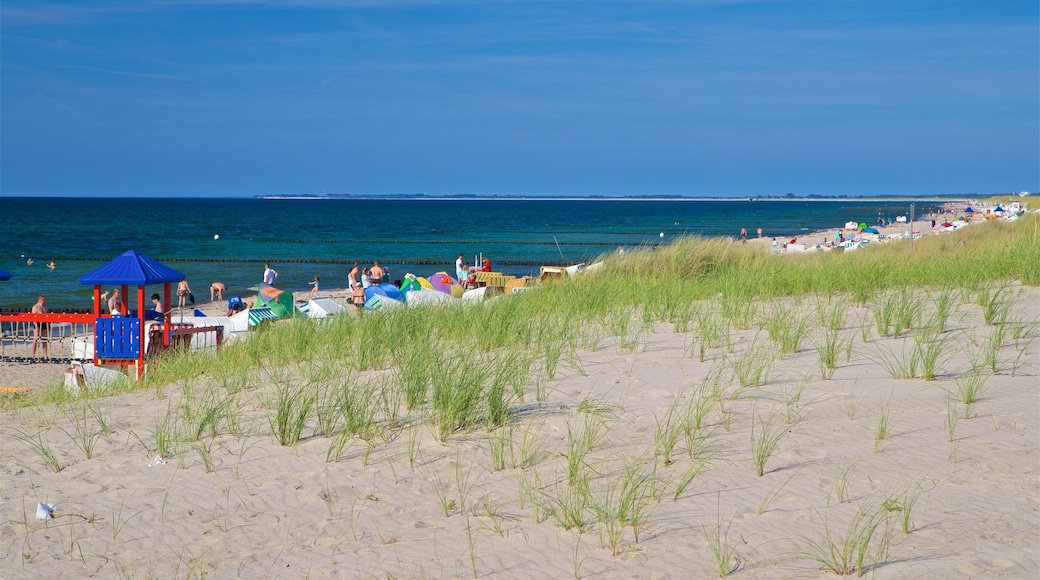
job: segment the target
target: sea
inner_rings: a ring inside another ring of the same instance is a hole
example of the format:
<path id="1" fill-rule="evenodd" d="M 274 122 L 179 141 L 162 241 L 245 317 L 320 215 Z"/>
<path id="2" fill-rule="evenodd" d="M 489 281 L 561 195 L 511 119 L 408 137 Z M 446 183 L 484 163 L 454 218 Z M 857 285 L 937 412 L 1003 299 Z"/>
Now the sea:
<path id="1" fill-rule="evenodd" d="M 184 273 L 198 302 L 210 301 L 209 285 L 217 280 L 228 285 L 224 296 L 254 294 L 267 262 L 279 273 L 276 286 L 287 291 L 308 291 L 316 274 L 323 288 L 344 288 L 353 262 L 369 266 L 376 259 L 389 268 L 391 280 L 409 273 L 425 276 L 441 271 L 452 272 L 459 252 L 472 264 L 487 256 L 495 270 L 514 275 L 537 275 L 540 266 L 589 263 L 620 248 L 630 250 L 668 244 L 687 236 L 738 238 L 742 227 L 754 238 L 761 227 L 763 236 L 788 240 L 853 221 L 871 223 L 908 214 L 911 202 L 902 200 L 657 199 L 633 198 L 549 199 L 509 198 L 483 199 L 432 198 L 404 199 L 116 198 L 25 198 L 0 196 L 0 268 L 11 274 L 11 280 L 0 281 L 0 310 L 30 309 L 39 294 L 46 294 L 51 311 L 90 309 L 93 289 L 77 280 L 129 250 L 135 250 Z M 941 207 L 941 200 L 915 201 L 917 217 Z"/>

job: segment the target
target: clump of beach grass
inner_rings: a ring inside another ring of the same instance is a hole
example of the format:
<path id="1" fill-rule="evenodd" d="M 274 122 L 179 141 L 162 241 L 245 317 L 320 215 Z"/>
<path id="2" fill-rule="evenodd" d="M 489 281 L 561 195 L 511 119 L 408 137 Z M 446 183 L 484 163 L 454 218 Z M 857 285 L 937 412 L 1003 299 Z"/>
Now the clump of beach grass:
<path id="1" fill-rule="evenodd" d="M 875 424 L 874 449 L 874 453 L 880 453 L 883 448 L 883 442 L 890 437 L 892 428 L 891 399 L 882 399 L 879 404 L 877 424 Z"/>
<path id="2" fill-rule="evenodd" d="M 49 443 L 45 441 L 41 432 L 36 433 L 31 435 L 22 431 L 16 431 L 19 433 L 15 437 L 19 440 L 30 450 L 35 454 L 42 459 L 47 469 L 55 473 L 59 473 L 62 469 L 62 466 Z"/>
<path id="3" fill-rule="evenodd" d="M 298 442 L 310 416 L 310 412 L 315 400 L 313 393 L 302 386 L 287 382 L 279 385 L 276 392 L 276 411 L 272 426 L 276 437 L 282 446 L 293 446 Z"/>
<path id="4" fill-rule="evenodd" d="M 722 348 L 727 345 L 729 336 L 728 327 L 724 324 L 724 320 L 713 305 L 697 307 L 694 312 L 694 318 L 696 322 L 698 361 L 705 362 L 709 350 Z"/>
<path id="5" fill-rule="evenodd" d="M 771 457 L 779 443 L 787 431 L 783 424 L 776 421 L 776 414 L 771 414 L 764 422 L 758 417 L 759 429 L 757 435 L 755 429 L 755 420 L 756 414 L 753 410 L 752 417 L 751 439 L 752 457 L 757 476 L 764 476 L 766 461 Z"/>
<path id="6" fill-rule="evenodd" d="M 776 352 L 768 343 L 764 343 L 754 339 L 741 354 L 731 359 L 730 363 L 733 376 L 741 389 L 754 388 L 760 387 L 768 381 L 769 372 L 775 361 Z"/>
<path id="7" fill-rule="evenodd" d="M 736 514 L 727 521 L 723 521 L 721 513 L 717 512 L 716 522 L 710 527 L 702 527 L 702 534 L 706 541 L 720 577 L 725 577 L 738 570 L 738 566 L 735 561 L 736 553 L 736 545 L 728 538 L 733 519 Z"/>
<path id="8" fill-rule="evenodd" d="M 955 379 L 956 393 L 957 400 L 963 404 L 963 419 L 969 419 L 974 409 L 975 404 L 980 400 L 981 396 L 985 389 L 985 384 L 988 378 L 987 374 L 978 370 L 970 370 Z"/>
<path id="9" fill-rule="evenodd" d="M 921 354 L 916 345 L 907 346 L 907 341 L 905 338 L 894 350 L 884 345 L 878 345 L 872 353 L 867 356 L 882 366 L 893 379 L 912 379 L 919 376 L 921 361 Z"/>
<path id="10" fill-rule="evenodd" d="M 844 328 L 847 312 L 849 308 L 849 304 L 844 297 L 832 294 L 826 294 L 826 300 L 821 294 L 817 294 L 815 301 L 817 325 L 831 331 L 836 332 Z"/>
<path id="11" fill-rule="evenodd" d="M 802 556 L 818 563 L 837 575 L 863 575 L 866 571 L 887 561 L 890 535 L 886 525 L 885 510 L 871 505 L 860 505 L 846 528 L 844 535 L 835 535 L 831 532 L 826 517 L 823 522 L 823 533 L 816 537 L 803 534 L 799 536 L 806 549 Z"/>
<path id="12" fill-rule="evenodd" d="M 847 334 L 843 337 L 840 330 L 825 328 L 822 338 L 813 340 L 818 352 L 821 377 L 826 380 L 830 379 L 839 365 L 840 354 L 844 353 L 847 360 L 851 358 L 851 352 L 853 337 Z"/>
<path id="13" fill-rule="evenodd" d="M 797 351 L 810 329 L 810 316 L 796 304 L 790 304 L 778 301 L 773 304 L 769 314 L 763 319 L 763 325 L 770 339 L 776 344 L 781 356 L 793 354 Z"/>

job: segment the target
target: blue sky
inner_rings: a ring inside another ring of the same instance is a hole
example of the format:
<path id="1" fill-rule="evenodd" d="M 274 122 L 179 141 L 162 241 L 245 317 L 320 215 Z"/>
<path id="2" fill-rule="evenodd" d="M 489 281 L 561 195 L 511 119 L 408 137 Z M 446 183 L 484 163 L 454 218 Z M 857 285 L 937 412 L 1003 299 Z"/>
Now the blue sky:
<path id="1" fill-rule="evenodd" d="M 750 1 L 466 2 L 118 0 L 75 1 L 5 0 L 0 8 L 0 195 L 233 196 L 329 193 L 363 194 L 616 195 L 836 195 L 986 193 L 1040 189 L 1040 18 L 1037 1 Z"/>

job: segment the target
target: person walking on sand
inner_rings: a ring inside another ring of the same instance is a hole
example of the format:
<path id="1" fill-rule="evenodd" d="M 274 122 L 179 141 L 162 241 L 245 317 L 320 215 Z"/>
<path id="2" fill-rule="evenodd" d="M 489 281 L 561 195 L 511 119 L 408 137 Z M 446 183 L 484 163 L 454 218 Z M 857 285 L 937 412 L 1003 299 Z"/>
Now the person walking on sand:
<path id="1" fill-rule="evenodd" d="M 279 274 L 271 267 L 269 263 L 265 263 L 265 270 L 263 276 L 263 282 L 269 285 L 273 285 Z"/>
<path id="2" fill-rule="evenodd" d="M 48 347 L 47 342 L 48 328 L 48 324 L 44 322 L 34 322 L 34 336 L 31 348 L 31 356 L 35 359 L 38 344 L 43 338 L 43 353 L 45 357 L 48 356 Z M 48 311 L 45 305 L 46 300 L 46 296 L 41 294 L 38 298 L 38 301 L 31 307 L 31 314 L 46 314 Z"/>
<path id="3" fill-rule="evenodd" d="M 359 270 L 359 264 L 355 261 L 352 268 L 348 274 L 348 286 L 352 288 L 356 284 L 361 282 Z"/>
<path id="4" fill-rule="evenodd" d="M 366 301 L 366 294 L 361 283 L 355 283 L 351 290 L 351 301 L 355 308 L 358 315 L 361 315 Z"/>
<path id="5" fill-rule="evenodd" d="M 456 269 L 456 276 L 457 280 L 461 282 L 468 277 L 468 273 L 464 259 L 464 255 L 460 253 L 455 263 Z"/>
<path id="6" fill-rule="evenodd" d="M 763 228 L 759 227 L 757 229 L 757 234 L 758 238 L 762 238 L 762 229 Z"/>
<path id="7" fill-rule="evenodd" d="M 373 285 L 378 285 L 383 282 L 384 270 L 380 265 L 378 260 L 374 261 L 374 265 L 370 269 L 370 275 Z"/>
<path id="8" fill-rule="evenodd" d="M 185 308 L 188 298 L 191 293 L 190 287 L 186 281 L 186 279 L 182 279 L 178 284 L 177 290 L 178 300 L 178 308 Z"/>
<path id="9" fill-rule="evenodd" d="M 746 229 L 742 227 L 740 233 L 740 238 L 741 236 L 742 243 L 746 244 L 747 234 Z"/>
<path id="10" fill-rule="evenodd" d="M 319 290 L 320 279 L 318 275 L 315 275 L 313 281 L 308 284 L 314 285 L 312 289 L 309 296 L 312 299 L 318 296 Z"/>
<path id="11" fill-rule="evenodd" d="M 215 282 L 211 284 L 211 301 L 218 300 L 223 301 L 222 294 L 227 288 L 225 284 L 221 282 Z"/>

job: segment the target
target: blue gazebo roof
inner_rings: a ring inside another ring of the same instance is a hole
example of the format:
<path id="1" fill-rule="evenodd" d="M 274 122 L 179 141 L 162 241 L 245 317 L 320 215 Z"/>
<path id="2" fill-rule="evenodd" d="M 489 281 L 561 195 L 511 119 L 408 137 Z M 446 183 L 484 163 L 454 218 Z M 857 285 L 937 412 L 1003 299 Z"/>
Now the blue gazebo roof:
<path id="1" fill-rule="evenodd" d="M 131 250 L 99 268 L 79 278 L 80 283 L 86 285 L 112 284 L 141 286 L 142 285 L 172 283 L 185 279 L 184 274 L 135 251 Z"/>
<path id="2" fill-rule="evenodd" d="M 1 269 L 0 270 L 0 281 L 3 281 L 8 280 L 11 278 L 11 274 Z"/>

